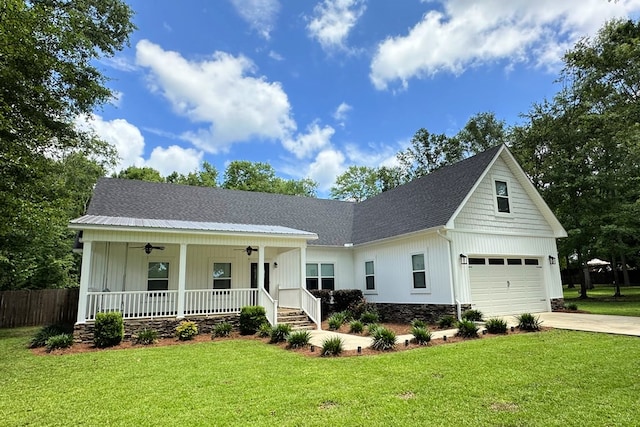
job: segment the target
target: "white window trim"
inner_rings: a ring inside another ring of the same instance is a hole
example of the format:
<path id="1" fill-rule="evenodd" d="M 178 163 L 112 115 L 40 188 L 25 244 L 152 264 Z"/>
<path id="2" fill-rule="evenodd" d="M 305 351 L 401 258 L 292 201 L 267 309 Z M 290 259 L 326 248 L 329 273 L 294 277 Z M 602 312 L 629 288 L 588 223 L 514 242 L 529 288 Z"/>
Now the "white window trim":
<path id="1" fill-rule="evenodd" d="M 411 289 L 410 294 L 431 294 L 431 288 L 428 271 L 429 272 L 428 254 L 427 250 L 420 252 L 413 252 L 409 254 L 410 279 Z M 425 288 L 415 288 L 414 283 L 413 272 L 419 272 L 424 271 L 425 277 Z M 424 262 L 424 270 L 415 270 L 413 268 L 413 262 L 412 260 L 414 255 L 422 255 Z"/>
<path id="2" fill-rule="evenodd" d="M 378 293 L 377 287 L 376 284 L 376 267 L 375 265 L 376 263 L 374 259 L 368 259 L 364 261 L 364 292 L 362 293 L 369 295 L 377 295 Z M 374 278 L 374 288 L 372 289 L 367 289 L 367 277 L 368 277 L 371 276 Z M 367 274 L 366 271 L 366 263 L 368 262 L 372 262 L 373 264 L 373 270 L 374 270 L 373 274 Z"/>
<path id="3" fill-rule="evenodd" d="M 492 175 L 491 188 L 492 195 L 495 215 L 503 217 L 512 217 L 514 213 L 513 200 L 513 189 L 512 184 L 510 178 L 502 176 L 496 175 Z M 498 197 L 496 189 L 496 182 L 498 181 L 506 182 L 507 186 L 507 190 L 508 194 L 506 198 L 508 199 L 509 207 L 509 212 L 499 212 L 498 207 Z"/>
<path id="4" fill-rule="evenodd" d="M 177 274 L 177 269 L 174 273 L 174 269 L 180 268 L 177 263 L 175 257 L 148 256 L 146 256 L 144 260 L 144 268 L 146 272 L 145 279 L 145 283 L 144 290 L 148 292 L 163 292 L 161 291 L 149 291 L 148 288 L 148 264 L 152 262 L 160 262 L 169 264 L 168 285 L 168 291 L 177 290 L 177 276 L 174 275 Z"/>
<path id="5" fill-rule="evenodd" d="M 227 263 L 231 264 L 231 284 L 229 289 L 234 289 L 234 275 L 235 277 L 234 269 L 234 265 L 237 265 L 237 263 L 234 263 L 234 260 L 230 258 L 209 258 L 209 271 L 207 279 L 206 288 L 207 289 L 213 290 L 213 281 L 214 263 Z"/>
<path id="6" fill-rule="evenodd" d="M 334 282 L 334 290 L 337 290 L 336 286 L 337 284 L 337 267 L 336 269 L 337 263 L 334 261 L 311 261 L 307 260 L 305 267 L 305 290 L 306 288 L 306 278 L 317 278 L 318 282 L 318 288 L 319 290 L 323 289 L 322 284 L 322 278 L 333 278 Z M 329 264 L 333 265 L 333 276 L 322 276 L 321 265 L 323 264 Z M 306 276 L 306 264 L 315 264 L 317 266 L 318 276 Z"/>

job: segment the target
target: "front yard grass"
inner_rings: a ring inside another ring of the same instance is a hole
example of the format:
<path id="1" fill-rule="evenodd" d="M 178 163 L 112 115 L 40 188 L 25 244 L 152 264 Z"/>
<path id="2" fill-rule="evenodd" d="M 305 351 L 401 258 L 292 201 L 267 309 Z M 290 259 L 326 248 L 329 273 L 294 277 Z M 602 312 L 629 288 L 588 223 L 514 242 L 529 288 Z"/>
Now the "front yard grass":
<path id="1" fill-rule="evenodd" d="M 640 286 L 621 287 L 621 297 L 613 297 L 615 291 L 615 287 L 611 285 L 596 285 L 594 289 L 587 290 L 588 299 L 584 300 L 579 299 L 579 294 L 580 286 L 576 284 L 576 288 L 570 289 L 565 286 L 563 289 L 564 295 L 565 305 L 573 303 L 576 304 L 579 310 L 587 311 L 593 314 L 636 316 L 640 317 Z"/>
<path id="2" fill-rule="evenodd" d="M 636 425 L 640 378 L 637 362 L 640 358 L 640 339 L 632 337 L 555 330 L 538 333 L 513 335 L 380 355 L 339 358 L 306 357 L 256 340 L 228 340 L 126 350 L 105 350 L 80 354 L 36 356 L 25 347 L 35 329 L 0 330 L 0 425 L 136 425 L 140 426 L 175 425 L 319 425 L 411 425 L 504 426 Z"/>

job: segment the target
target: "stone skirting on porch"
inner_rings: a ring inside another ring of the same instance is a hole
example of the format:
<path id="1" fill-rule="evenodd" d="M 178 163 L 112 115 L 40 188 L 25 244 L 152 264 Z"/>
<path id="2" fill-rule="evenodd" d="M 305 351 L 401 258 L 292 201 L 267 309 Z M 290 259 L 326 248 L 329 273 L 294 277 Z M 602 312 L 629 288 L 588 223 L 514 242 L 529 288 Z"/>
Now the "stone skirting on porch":
<path id="1" fill-rule="evenodd" d="M 455 317 L 457 316 L 457 310 L 456 305 L 442 304 L 409 304 L 387 303 L 373 303 L 377 309 L 382 321 L 389 322 L 406 323 L 416 319 L 422 320 L 428 323 L 436 323 L 442 316 L 449 315 Z M 462 304 L 461 308 L 463 312 L 471 308 L 471 304 Z"/>
<path id="2" fill-rule="evenodd" d="M 562 298 L 553 298 L 550 300 L 551 304 L 551 310 L 555 312 L 556 311 L 560 311 L 564 309 L 564 299 Z"/>
<path id="3" fill-rule="evenodd" d="M 225 314 L 205 316 L 188 316 L 182 319 L 170 318 L 138 319 L 124 319 L 124 340 L 128 340 L 135 336 L 142 330 L 146 328 L 156 330 L 160 338 L 168 338 L 175 337 L 175 329 L 181 322 L 186 320 L 195 322 L 198 326 L 198 334 L 211 334 L 215 325 L 225 322 L 232 324 L 233 328 L 237 330 L 239 325 L 239 313 Z M 93 343 L 94 337 L 94 321 L 74 325 L 74 341 L 78 343 Z"/>

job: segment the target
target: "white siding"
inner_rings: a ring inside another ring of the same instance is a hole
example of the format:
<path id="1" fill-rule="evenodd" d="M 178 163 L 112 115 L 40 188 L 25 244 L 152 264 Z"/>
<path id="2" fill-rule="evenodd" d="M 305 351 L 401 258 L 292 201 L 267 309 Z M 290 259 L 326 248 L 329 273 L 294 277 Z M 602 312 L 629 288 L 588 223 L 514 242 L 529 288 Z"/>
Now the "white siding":
<path id="1" fill-rule="evenodd" d="M 450 269 L 450 260 L 448 242 L 437 234 L 431 233 L 383 243 L 356 248 L 354 259 L 355 282 L 354 287 L 364 291 L 367 301 L 385 303 L 409 303 L 452 304 Z M 425 254 L 426 276 L 428 292 L 420 290 L 414 290 L 411 254 Z M 376 292 L 365 291 L 365 261 L 374 261 Z"/>
<path id="2" fill-rule="evenodd" d="M 455 229 L 486 231 L 490 232 L 511 233 L 552 236 L 554 232 L 544 217 L 502 158 L 498 158 L 490 170 L 479 184 L 474 192 L 455 219 Z M 502 179 L 508 179 L 509 202 L 511 214 L 497 214 L 495 207 L 495 190 L 494 179 Z"/>
<path id="3" fill-rule="evenodd" d="M 325 263 L 334 264 L 335 284 L 335 289 L 355 289 L 353 269 L 353 250 L 350 248 L 329 248 L 307 247 L 307 263 Z"/>

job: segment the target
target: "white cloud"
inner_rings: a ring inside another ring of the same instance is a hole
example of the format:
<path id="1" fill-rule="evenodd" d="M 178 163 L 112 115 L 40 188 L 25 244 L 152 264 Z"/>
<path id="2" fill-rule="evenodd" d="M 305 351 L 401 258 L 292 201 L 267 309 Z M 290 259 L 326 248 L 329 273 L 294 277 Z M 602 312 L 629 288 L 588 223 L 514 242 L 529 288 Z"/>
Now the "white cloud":
<path id="1" fill-rule="evenodd" d="M 354 108 L 348 104 L 344 102 L 342 102 L 337 108 L 335 112 L 333 114 L 334 119 L 339 122 L 340 127 L 344 127 L 348 112 L 349 112 Z"/>
<path id="2" fill-rule="evenodd" d="M 345 160 L 344 154 L 338 150 L 332 149 L 328 149 L 320 152 L 316 157 L 314 162 L 309 165 L 307 176 L 317 182 L 319 190 L 326 191 L 335 183 L 336 176 L 344 172 L 346 168 L 344 164 Z"/>
<path id="3" fill-rule="evenodd" d="M 231 0 L 231 2 L 240 16 L 249 24 L 251 28 L 260 34 L 264 38 L 268 40 L 274 28 L 278 13 L 280 9 L 280 4 L 278 0 Z"/>
<path id="4" fill-rule="evenodd" d="M 345 147 L 346 155 L 350 163 L 360 166 L 378 167 L 383 166 L 393 166 L 397 164 L 396 153 L 402 148 L 398 143 L 398 146 L 393 146 L 381 144 L 374 144 L 372 143 L 367 145 L 366 149 L 364 150 L 359 146 L 354 144 L 350 144 Z"/>
<path id="5" fill-rule="evenodd" d="M 270 58 L 276 61 L 283 61 L 284 59 L 284 57 L 275 51 L 271 50 L 268 55 L 269 57 Z"/>
<path id="6" fill-rule="evenodd" d="M 203 153 L 192 148 L 185 148 L 175 145 L 165 148 L 159 146 L 154 148 L 148 160 L 145 164 L 159 171 L 161 175 L 166 176 L 170 174 L 174 171 L 184 174 L 198 170 L 203 159 Z"/>
<path id="7" fill-rule="evenodd" d="M 308 157 L 319 150 L 329 146 L 331 138 L 336 131 L 330 126 L 325 126 L 321 128 L 317 122 L 315 122 L 308 126 L 305 134 L 299 134 L 294 138 L 287 138 L 282 141 L 283 147 L 292 153 L 299 159 Z"/>
<path id="8" fill-rule="evenodd" d="M 498 61 L 505 62 L 507 68 L 516 63 L 525 63 L 549 69 L 557 69 L 563 53 L 581 37 L 595 34 L 606 20 L 616 17 L 625 17 L 631 13 L 640 11 L 640 0 L 622 0 L 614 2 L 599 0 L 540 0 L 535 2 L 527 0 L 485 0 L 481 2 L 470 2 L 466 0 L 450 0 L 442 3 L 442 12 L 433 10 L 425 14 L 420 21 L 405 35 L 390 37 L 380 43 L 371 63 L 370 78 L 374 86 L 380 90 L 387 89 L 390 83 L 398 81 L 403 88 L 407 88 L 409 79 L 429 77 L 441 72 L 460 74 L 470 67 Z"/>
<path id="9" fill-rule="evenodd" d="M 106 57 L 101 59 L 101 62 L 110 67 L 120 71 L 128 72 L 135 71 L 137 68 L 135 64 L 129 59 L 125 57 L 121 56 L 114 56 L 112 57 Z"/>
<path id="10" fill-rule="evenodd" d="M 176 112 L 197 123 L 208 123 L 209 127 L 183 133 L 182 137 L 204 151 L 215 153 L 227 150 L 231 143 L 245 141 L 253 138 L 262 139 L 286 139 L 296 128 L 296 122 L 291 118 L 290 105 L 287 95 L 278 82 L 269 82 L 263 77 L 253 77 L 246 74 L 254 74 L 255 66 L 251 60 L 241 55 L 236 57 L 224 52 L 215 52 L 210 59 L 201 61 L 189 61 L 176 52 L 166 51 L 159 46 L 143 39 L 136 46 L 138 64 L 150 70 L 150 88 L 160 93 L 169 101 Z"/>
<path id="11" fill-rule="evenodd" d="M 346 41 L 350 32 L 364 12 L 366 8 L 363 0 L 325 0 L 314 8 L 314 15 L 307 27 L 310 36 L 318 41 L 325 51 L 330 51 L 336 49 L 347 50 Z"/>

